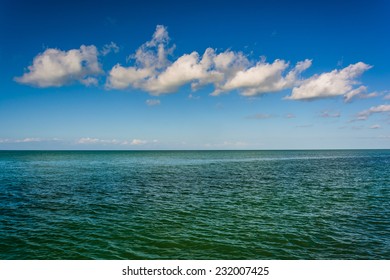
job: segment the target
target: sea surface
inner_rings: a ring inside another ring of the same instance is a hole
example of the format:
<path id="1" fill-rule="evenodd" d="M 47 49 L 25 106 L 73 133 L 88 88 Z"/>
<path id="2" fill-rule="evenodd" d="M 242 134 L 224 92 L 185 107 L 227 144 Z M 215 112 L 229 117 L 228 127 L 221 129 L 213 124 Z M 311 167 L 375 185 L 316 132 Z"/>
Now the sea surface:
<path id="1" fill-rule="evenodd" d="M 306 151 L 0 151 L 0 259 L 390 259 L 390 150 L 312 150 Z"/>

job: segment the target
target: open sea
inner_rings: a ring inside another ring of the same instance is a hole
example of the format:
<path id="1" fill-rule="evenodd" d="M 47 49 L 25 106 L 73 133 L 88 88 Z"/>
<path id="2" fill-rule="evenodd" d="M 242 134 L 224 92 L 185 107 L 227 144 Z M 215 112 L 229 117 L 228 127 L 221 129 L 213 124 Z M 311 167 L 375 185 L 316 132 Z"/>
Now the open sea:
<path id="1" fill-rule="evenodd" d="M 311 150 L 307 151 L 0 151 L 0 259 L 390 259 L 390 150 Z"/>

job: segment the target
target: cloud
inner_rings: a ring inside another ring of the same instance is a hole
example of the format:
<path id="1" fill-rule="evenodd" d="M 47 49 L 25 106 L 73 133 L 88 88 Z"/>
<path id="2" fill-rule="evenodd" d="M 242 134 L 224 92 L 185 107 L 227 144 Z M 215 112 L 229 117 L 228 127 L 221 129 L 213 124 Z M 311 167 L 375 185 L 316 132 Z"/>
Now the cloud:
<path id="1" fill-rule="evenodd" d="M 98 52 L 95 46 L 87 46 L 83 45 L 78 49 L 73 49 L 68 51 L 64 51 L 50 48 L 39 54 L 33 59 L 33 64 L 28 67 L 28 72 L 24 73 L 23 76 L 14 78 L 17 82 L 42 88 L 47 87 L 59 87 L 77 81 L 86 85 L 94 85 L 98 83 L 95 77 L 103 72 L 98 61 Z"/>
<path id="2" fill-rule="evenodd" d="M 200 99 L 200 96 L 196 95 L 190 93 L 188 96 L 188 100 L 189 99 L 197 100 Z"/>
<path id="3" fill-rule="evenodd" d="M 384 139 L 385 140 L 390 139 L 390 135 L 381 135 L 374 137 L 369 137 L 371 138 Z"/>
<path id="4" fill-rule="evenodd" d="M 105 140 L 96 138 L 84 137 L 86 138 L 81 138 L 76 142 L 79 144 L 120 144 L 121 142 L 115 139 L 109 140 Z"/>
<path id="5" fill-rule="evenodd" d="M 133 139 L 130 143 L 130 145 L 142 145 L 147 143 L 147 141 L 138 139 Z"/>
<path id="6" fill-rule="evenodd" d="M 360 86 L 360 87 L 355 89 L 348 92 L 344 95 L 344 100 L 346 103 L 351 102 L 351 100 L 355 98 L 356 96 L 360 96 L 363 92 L 366 92 L 367 88 L 364 86 Z"/>
<path id="7" fill-rule="evenodd" d="M 376 92 L 372 92 L 368 94 L 364 93 L 367 91 L 367 87 L 365 86 L 360 86 L 360 87 L 353 90 L 352 90 L 344 95 L 344 101 L 347 103 L 351 102 L 352 100 L 356 98 L 363 99 L 371 98 L 379 96 L 380 95 Z"/>
<path id="8" fill-rule="evenodd" d="M 247 69 L 236 72 L 234 76 L 216 89 L 212 95 L 216 95 L 223 91 L 240 90 L 243 96 L 255 96 L 260 94 L 280 91 L 293 86 L 298 83 L 297 76 L 312 65 L 310 60 L 306 60 L 302 62 L 298 62 L 296 66 L 285 76 L 282 75 L 289 65 L 288 63 L 283 60 L 275 60 L 273 63 L 259 62 L 254 66 Z"/>
<path id="9" fill-rule="evenodd" d="M 211 95 L 216 96 L 232 91 L 236 91 L 243 96 L 252 97 L 292 89 L 291 94 L 284 98 L 294 100 L 309 100 L 339 96 L 344 96 L 345 103 L 357 98 L 368 98 L 378 96 L 377 92 L 367 93 L 367 88 L 359 83 L 357 79 L 360 75 L 372 67 L 362 62 L 355 63 L 341 69 L 314 75 L 306 79 L 302 78 L 301 74 L 313 64 L 309 58 L 294 64 L 282 59 L 267 62 L 265 58 L 251 59 L 242 52 L 229 50 L 221 51 L 208 47 L 202 54 L 195 51 L 190 52 L 173 59 L 175 45 L 171 43 L 167 28 L 162 25 L 157 25 L 151 39 L 140 46 L 127 60 L 130 65 L 122 65 L 118 63 L 111 68 L 106 79 L 105 88 L 121 90 L 128 89 L 136 89 L 144 91 L 153 96 L 178 92 L 183 87 L 190 85 L 192 92 L 206 86 L 212 86 Z M 18 82 L 38 87 L 58 87 L 76 82 L 80 83 L 86 86 L 98 86 L 98 75 L 104 73 L 98 59 L 99 56 L 105 56 L 112 52 L 119 52 L 117 43 L 111 42 L 98 51 L 94 45 L 87 46 L 83 45 L 78 49 L 73 49 L 66 51 L 55 49 L 48 49 L 36 56 L 26 72 L 20 77 L 13 78 Z"/>
<path id="10" fill-rule="evenodd" d="M 371 126 L 370 125 L 370 129 L 378 129 L 382 127 L 378 124 L 376 124 Z"/>
<path id="11" fill-rule="evenodd" d="M 225 148 L 232 149 L 230 148 L 236 149 L 245 148 L 249 146 L 250 144 L 246 142 L 242 141 L 225 141 L 221 143 L 207 143 L 202 146 L 208 149 L 227 149 Z M 183 144 L 185 144 L 184 142 Z"/>
<path id="12" fill-rule="evenodd" d="M 178 91 L 182 86 L 191 85 L 192 90 L 196 90 L 203 86 L 211 84 L 215 87 L 211 95 L 218 95 L 225 92 L 237 90 L 244 96 L 254 96 L 266 93 L 279 91 L 300 84 L 299 74 L 311 66 L 311 60 L 299 61 L 290 71 L 286 72 L 289 67 L 289 63 L 278 59 L 271 63 L 265 62 L 264 57 L 257 61 L 250 61 L 242 52 L 226 51 L 218 53 L 213 48 L 207 48 L 202 55 L 195 51 L 181 56 L 174 61 L 169 60 L 175 47 L 169 44 L 170 40 L 166 27 L 158 25 L 150 41 L 143 44 L 130 58 L 135 60 L 134 65 L 127 67 L 117 64 L 111 70 L 105 87 L 115 89 L 122 89 L 131 88 L 140 89 L 156 96 Z"/>
<path id="13" fill-rule="evenodd" d="M 388 94 L 384 96 L 383 99 L 386 100 L 390 100 L 390 94 Z"/>
<path id="14" fill-rule="evenodd" d="M 0 143 L 27 143 L 35 142 L 39 142 L 43 141 L 39 138 L 26 138 L 22 139 L 0 139 Z"/>
<path id="15" fill-rule="evenodd" d="M 56 138 L 36 138 L 26 137 L 28 138 L 16 139 L 8 139 L 0 138 L 0 143 L 32 143 L 47 142 L 56 141 L 60 141 L 60 139 Z"/>
<path id="16" fill-rule="evenodd" d="M 383 105 L 375 106 L 363 111 L 359 112 L 357 116 L 357 120 L 365 120 L 370 116 L 373 114 L 386 112 L 390 112 L 390 105 L 385 105 L 385 104 Z"/>
<path id="17" fill-rule="evenodd" d="M 82 84 L 88 87 L 89 86 L 97 86 L 98 84 L 98 79 L 94 77 L 87 77 L 79 81 L 82 83 Z"/>
<path id="18" fill-rule="evenodd" d="M 119 48 L 116 43 L 112 42 L 109 44 L 104 45 L 101 51 L 99 52 L 104 56 L 105 56 L 112 52 L 117 53 L 119 52 Z"/>
<path id="19" fill-rule="evenodd" d="M 350 100 L 352 97 L 362 93 L 365 87 L 355 88 L 353 87 L 360 83 L 356 79 L 364 72 L 372 67 L 362 62 L 350 65 L 340 70 L 334 70 L 330 72 L 323 73 L 319 75 L 315 75 L 303 81 L 302 84 L 292 89 L 292 94 L 285 99 L 300 100 L 307 100 L 325 98 L 344 95 L 346 100 Z"/>
<path id="20" fill-rule="evenodd" d="M 76 142 L 79 144 L 93 144 L 112 145 L 141 145 L 151 143 L 157 143 L 158 141 L 156 140 L 150 141 L 138 139 L 134 139 L 130 141 L 126 140 L 122 141 L 114 139 L 103 139 L 86 137 L 85 138 L 81 138 Z"/>
<path id="21" fill-rule="evenodd" d="M 296 118 L 296 116 L 294 114 L 290 113 L 289 113 L 285 115 L 285 118 L 291 119 L 292 118 Z"/>
<path id="22" fill-rule="evenodd" d="M 303 125 L 298 125 L 295 127 L 300 128 L 308 128 L 313 126 L 313 124 L 301 124 Z"/>
<path id="23" fill-rule="evenodd" d="M 323 118 L 339 118 L 341 114 L 340 113 L 340 112 L 323 111 L 322 111 L 320 115 Z"/>
<path id="24" fill-rule="evenodd" d="M 18 143 L 25 143 L 35 142 L 39 142 L 43 141 L 39 138 L 25 138 L 23 139 L 18 139 L 13 142 Z"/>
<path id="25" fill-rule="evenodd" d="M 146 104 L 149 106 L 155 106 L 160 105 L 161 101 L 160 103 L 160 100 L 156 99 L 148 99 L 147 101 L 146 99 Z"/>
<path id="26" fill-rule="evenodd" d="M 272 115 L 268 114 L 259 113 L 257 114 L 251 115 L 246 118 L 248 119 L 268 119 L 273 117 Z"/>

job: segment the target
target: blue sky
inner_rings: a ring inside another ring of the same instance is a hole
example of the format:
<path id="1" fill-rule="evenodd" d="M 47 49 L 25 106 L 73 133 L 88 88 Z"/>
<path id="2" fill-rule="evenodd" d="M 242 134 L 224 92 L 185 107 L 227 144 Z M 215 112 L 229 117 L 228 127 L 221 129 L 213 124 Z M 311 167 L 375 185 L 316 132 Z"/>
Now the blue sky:
<path id="1" fill-rule="evenodd" d="M 345 148 L 390 148 L 390 51 L 390 4 L 385 1 L 256 1 L 127 1 L 4 1 L 0 1 L 0 149 L 322 149 Z"/>

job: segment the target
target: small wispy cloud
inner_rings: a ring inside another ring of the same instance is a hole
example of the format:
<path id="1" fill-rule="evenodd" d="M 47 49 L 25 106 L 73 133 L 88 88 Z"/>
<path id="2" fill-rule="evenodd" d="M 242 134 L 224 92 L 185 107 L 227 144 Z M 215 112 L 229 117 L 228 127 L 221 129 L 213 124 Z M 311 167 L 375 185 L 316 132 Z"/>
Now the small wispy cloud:
<path id="1" fill-rule="evenodd" d="M 104 45 L 101 51 L 99 52 L 104 56 L 105 56 L 112 52 L 114 53 L 118 53 L 119 52 L 119 48 L 117 44 L 113 42 L 112 42 L 109 44 Z"/>
<path id="2" fill-rule="evenodd" d="M 26 138 L 16 139 L 4 138 L 0 138 L 0 143 L 31 143 L 48 142 L 57 142 L 62 140 L 58 138 L 38 138 L 28 137 Z"/>
<path id="3" fill-rule="evenodd" d="M 335 112 L 324 110 L 326 111 L 322 111 L 320 115 L 320 117 L 325 118 L 339 118 L 341 116 L 340 112 Z"/>
<path id="4" fill-rule="evenodd" d="M 290 113 L 289 113 L 285 115 L 285 118 L 291 119 L 292 118 L 296 118 L 296 116 L 294 114 Z"/>
<path id="5" fill-rule="evenodd" d="M 160 100 L 156 99 L 147 99 L 145 103 L 149 106 L 156 106 L 161 104 Z"/>
<path id="6" fill-rule="evenodd" d="M 130 143 L 130 145 L 142 145 L 148 143 L 146 140 L 137 139 L 133 139 Z"/>
<path id="7" fill-rule="evenodd" d="M 93 138 L 87 137 L 83 137 L 85 138 L 81 138 L 76 142 L 79 144 L 113 144 L 120 144 L 121 142 L 115 139 L 108 140 L 104 139 Z"/>
<path id="8" fill-rule="evenodd" d="M 366 93 L 367 91 L 367 87 L 365 86 L 360 86 L 359 88 L 352 90 L 344 95 L 344 100 L 347 104 L 348 103 L 352 102 L 352 100 L 357 99 L 365 99 L 377 97 L 381 95 L 381 93 L 376 92 Z"/>
<path id="9" fill-rule="evenodd" d="M 298 125 L 295 127 L 300 128 L 306 128 L 313 127 L 313 124 L 301 124 L 303 125 Z"/>
<path id="10" fill-rule="evenodd" d="M 197 100 L 200 99 L 200 96 L 193 94 L 189 94 L 188 96 L 188 100 L 189 99 Z"/>
<path id="11" fill-rule="evenodd" d="M 250 115 L 245 118 L 250 119 L 255 119 L 259 120 L 264 119 L 268 119 L 273 117 L 273 115 L 261 113 L 257 113 L 259 114 Z"/>
<path id="12" fill-rule="evenodd" d="M 111 145 L 121 145 L 125 146 L 127 145 L 132 146 L 137 145 L 141 145 L 153 143 L 157 143 L 159 141 L 155 140 L 150 141 L 139 139 L 127 140 L 107 139 L 103 139 L 86 137 L 85 138 L 81 138 L 77 140 L 77 144 L 92 144 Z"/>
<path id="13" fill-rule="evenodd" d="M 375 125 L 370 126 L 370 129 L 378 129 L 382 127 L 378 124 L 373 124 Z"/>
<path id="14" fill-rule="evenodd" d="M 390 112 L 390 105 L 384 104 L 382 105 L 374 106 L 366 110 L 362 111 L 357 114 L 356 120 L 365 120 L 370 116 L 373 114 L 381 113 Z"/>
<path id="15" fill-rule="evenodd" d="M 247 147 L 250 145 L 246 142 L 242 141 L 225 141 L 221 143 L 212 143 L 214 144 L 208 143 L 204 144 L 203 146 L 208 149 L 227 149 L 225 148 L 231 149 L 229 148 L 238 149 Z"/>

